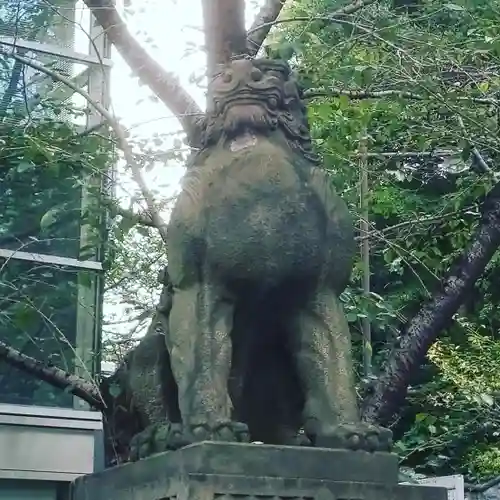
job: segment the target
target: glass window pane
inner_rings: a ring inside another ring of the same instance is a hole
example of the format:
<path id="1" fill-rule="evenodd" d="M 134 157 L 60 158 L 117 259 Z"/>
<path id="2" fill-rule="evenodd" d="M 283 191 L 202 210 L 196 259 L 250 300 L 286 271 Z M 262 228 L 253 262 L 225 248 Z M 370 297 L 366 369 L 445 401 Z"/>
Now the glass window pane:
<path id="1" fill-rule="evenodd" d="M 16 157 L 10 166 L 8 160 L 0 170 L 0 184 L 4 189 L 0 200 L 0 212 L 2 216 L 0 224 L 0 248 L 68 257 L 79 258 L 80 248 L 80 230 L 81 188 L 76 181 L 76 174 L 72 165 L 68 164 L 57 170 L 52 170 L 37 166 L 25 170 L 17 168 L 18 164 Z M 9 136 L 9 144 L 15 147 L 15 135 Z"/>
<path id="2" fill-rule="evenodd" d="M 0 260 L 0 340 L 25 354 L 73 373 L 84 374 L 91 378 L 94 364 L 93 354 L 97 328 L 95 317 L 99 276 L 94 272 L 23 261 L 9 260 Z M 0 403 L 52 406 L 73 407 L 73 396 L 4 363 L 0 363 Z"/>
<path id="3" fill-rule="evenodd" d="M 88 32 L 89 26 L 80 27 L 76 22 L 80 21 L 81 16 L 75 16 L 75 0 L 54 0 L 49 4 L 42 0 L 3 0 L 0 10 L 0 36 L 12 37 L 70 48 L 74 47 L 75 31 L 84 29 Z"/>
<path id="4" fill-rule="evenodd" d="M 96 258 L 95 251 L 83 255 L 81 247 L 91 245 L 95 248 L 100 243 L 97 233 L 94 241 L 89 241 L 88 234 L 82 243 L 81 232 L 82 216 L 87 223 L 98 231 L 100 215 L 90 206 L 87 195 L 82 206 L 82 187 L 88 193 L 89 185 L 93 187 L 92 197 L 94 202 L 98 199 L 101 174 L 106 168 L 111 158 L 111 146 L 103 137 L 80 135 L 75 131 L 75 125 L 85 125 L 88 113 L 87 102 L 63 84 L 54 84 L 52 79 L 22 65 L 17 73 L 16 62 L 6 56 L 0 55 L 0 154 L 2 161 L 0 168 L 0 183 L 2 190 L 0 201 L 0 248 L 68 257 L 85 260 Z M 87 90 L 90 71 L 87 65 L 72 63 L 59 57 L 29 53 L 26 58 L 33 57 L 36 61 L 59 71 L 66 69 L 73 75 L 74 83 Z"/>

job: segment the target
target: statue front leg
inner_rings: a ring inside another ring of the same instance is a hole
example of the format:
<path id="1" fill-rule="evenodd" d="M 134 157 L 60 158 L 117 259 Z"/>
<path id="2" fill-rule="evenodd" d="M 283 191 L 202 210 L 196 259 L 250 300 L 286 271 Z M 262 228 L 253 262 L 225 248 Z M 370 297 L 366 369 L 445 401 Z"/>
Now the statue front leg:
<path id="1" fill-rule="evenodd" d="M 234 306 L 232 302 L 225 299 L 219 287 L 210 283 L 198 283 L 186 289 L 175 290 L 169 322 L 169 333 L 167 341 L 172 369 L 178 388 L 179 405 L 185 438 L 192 442 L 207 440 L 234 441 L 244 440 L 248 432 L 246 427 L 231 422 L 232 407 L 228 391 L 228 384 L 231 362 L 231 333 L 233 321 Z"/>
<path id="2" fill-rule="evenodd" d="M 390 431 L 366 424 L 360 421 L 354 378 L 350 331 L 340 301 L 333 291 L 325 288 L 317 291 L 307 306 L 295 314 L 291 322 L 291 332 L 295 358 L 299 375 L 305 394 L 305 406 L 304 410 L 305 432 L 315 446 L 334 448 L 364 449 L 371 451 L 385 451 L 389 449 L 391 437 Z"/>

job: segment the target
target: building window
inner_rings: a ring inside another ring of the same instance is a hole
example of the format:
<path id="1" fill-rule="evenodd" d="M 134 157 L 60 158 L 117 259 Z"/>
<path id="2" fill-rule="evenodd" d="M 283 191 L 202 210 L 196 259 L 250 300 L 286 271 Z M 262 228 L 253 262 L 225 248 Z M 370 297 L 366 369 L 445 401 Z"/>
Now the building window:
<path id="1" fill-rule="evenodd" d="M 99 348 L 102 292 L 102 251 L 106 231 L 101 201 L 106 174 L 109 178 L 112 154 L 107 144 L 88 132 L 103 122 L 98 113 L 75 91 L 8 54 L 12 53 L 61 73 L 103 106 L 108 104 L 110 58 L 105 36 L 81 0 L 67 0 L 55 8 L 43 1 L 16 0 L 14 8 L 0 10 L 0 190 L 0 340 L 27 355 L 89 379 L 96 375 Z M 0 361 L 0 403 L 84 408 L 83 402 Z"/>
<path id="2" fill-rule="evenodd" d="M 95 375 L 97 344 L 99 337 L 99 313 L 100 273 L 92 269 L 82 269 L 47 262 L 20 260 L 11 257 L 5 258 L 0 256 L 0 339 L 24 354 L 53 365 L 71 373 L 79 373 L 88 379 Z M 0 363 L 0 403 L 48 406 L 74 407 L 73 396 L 4 363 Z"/>

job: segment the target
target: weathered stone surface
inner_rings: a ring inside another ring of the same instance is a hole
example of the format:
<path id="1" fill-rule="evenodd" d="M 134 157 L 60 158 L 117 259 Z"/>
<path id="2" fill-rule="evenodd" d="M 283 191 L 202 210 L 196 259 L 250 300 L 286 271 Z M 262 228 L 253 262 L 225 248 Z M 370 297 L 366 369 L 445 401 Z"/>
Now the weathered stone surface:
<path id="1" fill-rule="evenodd" d="M 349 329 L 339 297 L 349 281 L 356 249 L 353 221 L 346 204 L 334 190 L 332 179 L 318 166 L 319 160 L 312 149 L 308 123 L 298 83 L 287 64 L 281 61 L 241 58 L 232 60 L 210 83 L 208 91 L 211 101 L 207 113 L 203 147 L 188 166 L 181 191 L 172 210 L 167 235 L 169 273 L 174 290 L 167 342 L 173 374 L 177 384 L 183 438 L 190 442 L 209 440 L 238 442 L 248 435 L 257 440 L 264 426 L 237 405 L 256 396 L 253 381 L 263 355 L 270 351 L 289 358 L 284 379 L 297 380 L 294 391 L 302 396 L 301 408 L 291 405 L 278 418 L 268 409 L 267 417 L 275 431 L 261 440 L 269 443 L 296 444 L 297 427 L 302 426 L 311 445 L 323 447 L 387 451 L 391 445 L 391 432 L 361 422 L 357 405 Z M 232 395 L 228 382 L 232 379 L 240 382 L 240 394 Z M 237 329 L 237 317 L 246 316 L 247 324 L 243 330 Z M 283 397 L 284 407 L 292 399 Z M 291 387 L 280 387 L 282 394 Z M 239 373 L 233 377 L 235 366 Z"/>
<path id="2" fill-rule="evenodd" d="M 437 488 L 398 485 L 397 456 L 386 453 L 370 453 L 359 451 L 336 450 L 207 442 L 192 445 L 177 451 L 156 455 L 134 463 L 127 464 L 75 480 L 72 500 L 164 500 L 169 499 L 186 500 L 237 499 L 242 500 L 287 499 L 330 500 L 446 500 L 446 490 Z"/>

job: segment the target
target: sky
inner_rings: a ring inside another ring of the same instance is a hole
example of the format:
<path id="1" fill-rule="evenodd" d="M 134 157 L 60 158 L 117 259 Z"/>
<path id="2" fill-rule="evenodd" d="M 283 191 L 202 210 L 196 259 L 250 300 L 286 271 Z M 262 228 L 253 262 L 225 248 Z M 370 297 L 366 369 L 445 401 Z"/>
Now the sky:
<path id="1" fill-rule="evenodd" d="M 205 106 L 204 89 L 192 81 L 192 77 L 201 77 L 204 73 L 205 55 L 202 49 L 203 45 L 201 0 L 131 0 L 130 8 L 133 14 L 124 13 L 129 27 L 148 49 L 149 53 L 166 69 L 178 75 L 182 84 L 190 93 L 201 107 Z M 159 102 L 154 102 L 148 98 L 150 94 L 145 87 L 138 85 L 137 79 L 131 77 L 129 68 L 117 53 L 113 51 L 114 66 L 111 78 L 111 92 L 113 109 L 135 136 L 147 138 L 157 132 L 169 134 L 181 129 L 179 123 L 165 105 Z M 169 198 L 178 188 L 183 169 L 180 165 L 172 164 L 168 166 L 161 165 L 148 174 L 148 181 L 152 186 L 160 184 L 165 191 L 160 194 Z M 247 1 L 246 17 L 249 25 L 263 0 Z"/>

